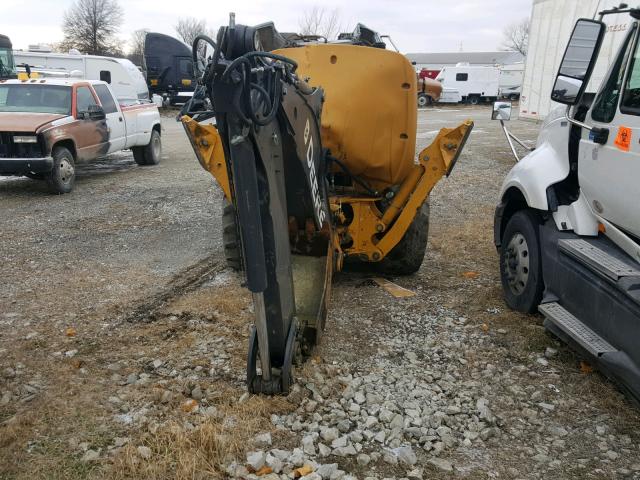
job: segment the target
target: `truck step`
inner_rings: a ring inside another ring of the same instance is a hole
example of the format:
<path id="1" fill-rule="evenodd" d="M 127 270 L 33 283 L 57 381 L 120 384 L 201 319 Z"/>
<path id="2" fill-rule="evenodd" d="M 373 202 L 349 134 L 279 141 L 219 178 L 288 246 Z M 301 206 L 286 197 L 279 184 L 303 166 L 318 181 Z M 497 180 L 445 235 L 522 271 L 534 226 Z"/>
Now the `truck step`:
<path id="1" fill-rule="evenodd" d="M 569 255 L 583 262 L 599 272 L 617 282 L 621 277 L 640 277 L 640 269 L 630 262 L 628 263 L 622 260 L 618 259 L 601 249 L 582 239 L 562 239 L 558 242 L 560 251 Z"/>
<path id="2" fill-rule="evenodd" d="M 618 350 L 614 347 L 587 326 L 557 302 L 541 304 L 538 308 L 540 312 L 550 321 L 554 324 L 590 353 L 595 356 L 600 356 L 601 354 L 615 352 Z"/>

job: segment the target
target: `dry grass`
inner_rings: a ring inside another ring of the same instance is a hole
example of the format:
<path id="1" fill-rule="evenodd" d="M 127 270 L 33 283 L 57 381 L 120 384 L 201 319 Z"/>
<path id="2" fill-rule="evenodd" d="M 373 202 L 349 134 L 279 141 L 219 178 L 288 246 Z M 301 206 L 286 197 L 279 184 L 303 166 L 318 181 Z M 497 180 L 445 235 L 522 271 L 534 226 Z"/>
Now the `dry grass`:
<path id="1" fill-rule="evenodd" d="M 205 318 L 214 319 L 218 317 L 223 317 L 226 325 L 239 324 L 245 325 L 250 321 L 250 316 L 248 310 L 251 303 L 251 300 L 246 290 L 237 285 L 228 285 L 230 286 L 204 287 L 177 298 L 172 301 L 165 309 L 166 314 L 180 314 L 187 312 L 201 316 Z"/>
<path id="2" fill-rule="evenodd" d="M 109 478 L 122 479 L 143 478 L 153 480 L 176 479 L 175 480 L 225 478 L 223 467 L 235 460 L 242 461 L 246 452 L 251 446 L 251 440 L 257 433 L 270 431 L 273 427 L 269 420 L 271 413 L 281 413 L 293 410 L 293 406 L 283 398 L 270 398 L 254 396 L 242 404 L 220 406 L 221 415 L 216 418 L 210 418 L 198 426 L 190 430 L 176 423 L 163 428 L 154 434 L 150 434 L 142 439 L 142 444 L 150 448 L 153 456 L 147 460 L 142 459 L 134 446 L 127 447 L 115 458 L 111 467 L 105 472 Z"/>

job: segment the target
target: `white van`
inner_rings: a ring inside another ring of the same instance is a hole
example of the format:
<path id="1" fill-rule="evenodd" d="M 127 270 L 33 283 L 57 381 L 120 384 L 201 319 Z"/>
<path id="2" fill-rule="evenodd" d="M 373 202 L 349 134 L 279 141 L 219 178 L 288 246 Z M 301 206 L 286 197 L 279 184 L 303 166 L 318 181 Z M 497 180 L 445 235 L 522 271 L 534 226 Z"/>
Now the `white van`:
<path id="1" fill-rule="evenodd" d="M 100 80 L 109 83 L 116 97 L 121 104 L 126 104 L 149 99 L 149 93 L 145 78 L 140 70 L 128 59 L 78 54 L 45 53 L 26 51 L 14 51 L 14 55 L 19 77 L 26 75 L 26 64 L 31 72 L 31 78 L 38 77 L 53 77 L 64 78 L 75 77 L 87 80 Z"/>

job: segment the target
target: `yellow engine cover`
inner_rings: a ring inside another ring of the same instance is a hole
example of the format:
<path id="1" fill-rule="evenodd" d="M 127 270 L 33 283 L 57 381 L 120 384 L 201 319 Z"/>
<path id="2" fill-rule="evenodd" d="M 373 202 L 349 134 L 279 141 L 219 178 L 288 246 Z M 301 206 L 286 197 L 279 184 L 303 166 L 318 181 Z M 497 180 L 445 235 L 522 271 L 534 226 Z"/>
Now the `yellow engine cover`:
<path id="1" fill-rule="evenodd" d="M 309 77 L 309 85 L 321 87 L 325 91 L 321 128 L 323 146 L 330 149 L 332 155 L 345 163 L 351 173 L 367 180 L 373 188 L 380 190 L 402 182 L 410 173 L 414 165 L 417 120 L 416 75 L 413 67 L 404 55 L 386 50 L 361 46 L 332 44 L 319 44 L 285 49 L 274 52 L 288 57 L 298 62 L 298 73 L 301 78 Z"/>

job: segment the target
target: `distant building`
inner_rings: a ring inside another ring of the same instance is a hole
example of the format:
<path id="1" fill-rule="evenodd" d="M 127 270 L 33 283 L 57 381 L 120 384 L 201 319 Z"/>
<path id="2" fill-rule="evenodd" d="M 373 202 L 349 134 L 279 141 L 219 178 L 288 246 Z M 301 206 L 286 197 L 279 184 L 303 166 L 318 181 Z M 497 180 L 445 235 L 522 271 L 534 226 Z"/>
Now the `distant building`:
<path id="1" fill-rule="evenodd" d="M 418 72 L 422 70 L 439 71 L 446 67 L 451 67 L 455 66 L 459 63 L 467 63 L 472 66 L 480 66 L 509 65 L 523 62 L 524 58 L 521 53 L 509 51 L 499 51 L 495 52 L 458 52 L 436 53 L 409 53 L 405 55 L 411 62 L 415 62 L 415 67 Z"/>

